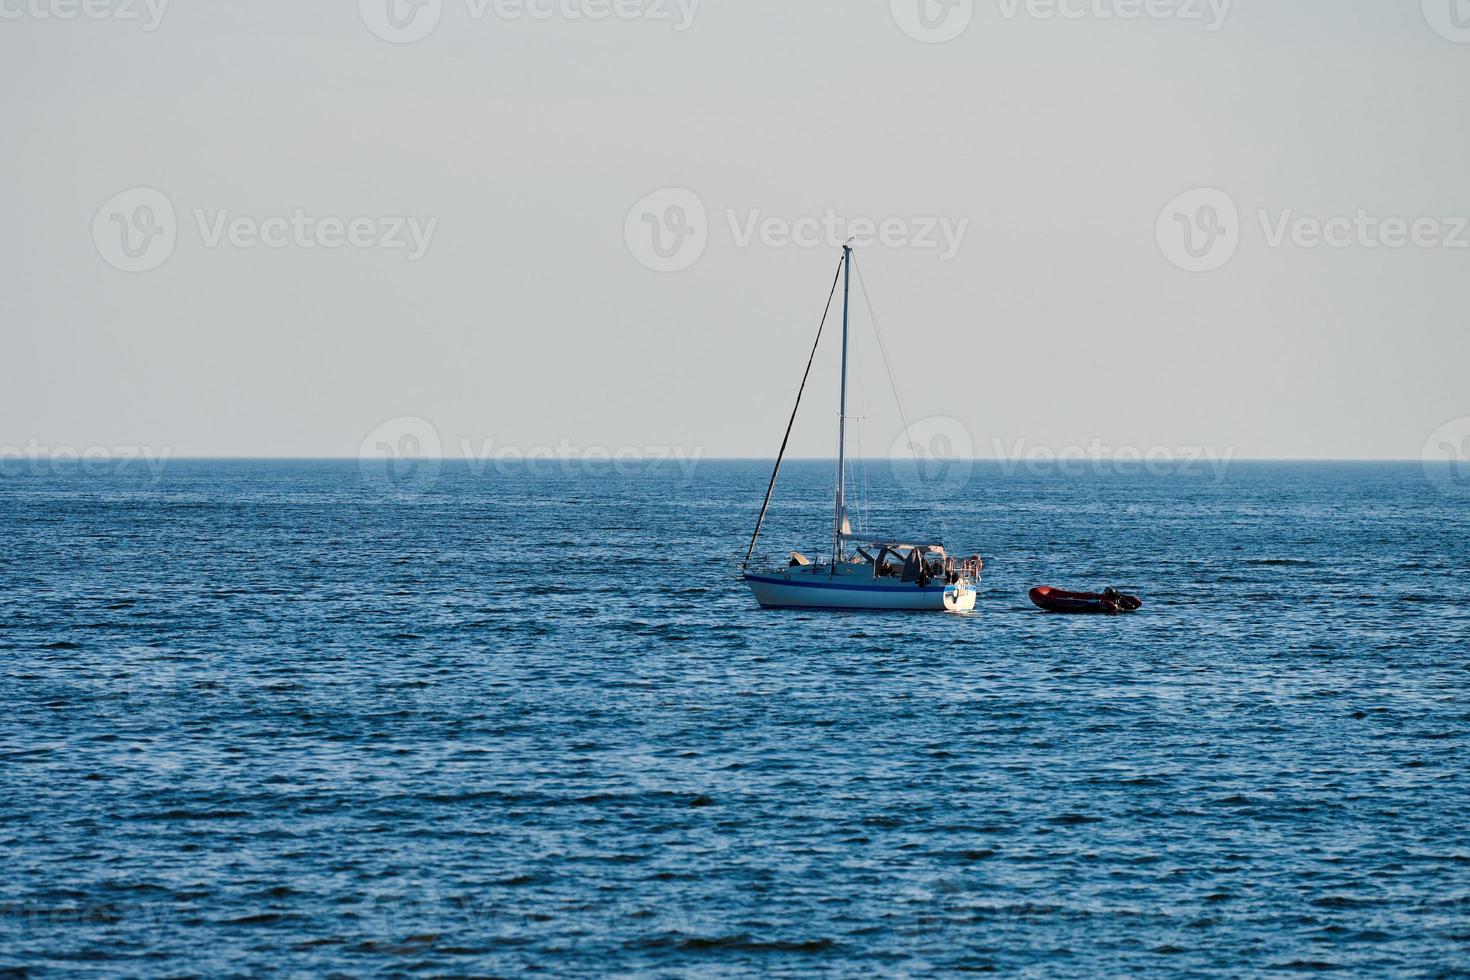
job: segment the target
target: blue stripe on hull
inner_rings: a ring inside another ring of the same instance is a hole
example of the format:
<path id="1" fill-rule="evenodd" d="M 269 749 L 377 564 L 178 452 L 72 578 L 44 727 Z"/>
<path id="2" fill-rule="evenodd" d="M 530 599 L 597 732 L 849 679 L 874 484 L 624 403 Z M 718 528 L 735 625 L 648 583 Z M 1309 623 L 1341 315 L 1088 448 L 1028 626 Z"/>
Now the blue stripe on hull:
<path id="1" fill-rule="evenodd" d="M 760 609 L 768 611 L 783 610 L 806 612 L 889 614 L 930 614 L 944 610 L 937 607 L 900 606 L 890 607 L 873 606 L 807 605 L 783 605 L 758 603 Z"/>
<path id="2" fill-rule="evenodd" d="M 846 584 L 799 581 L 747 574 L 744 579 L 749 582 L 760 582 L 772 585 L 842 591 L 880 592 L 890 594 L 944 595 L 945 586 L 922 588 L 906 588 L 900 586 L 850 585 Z"/>

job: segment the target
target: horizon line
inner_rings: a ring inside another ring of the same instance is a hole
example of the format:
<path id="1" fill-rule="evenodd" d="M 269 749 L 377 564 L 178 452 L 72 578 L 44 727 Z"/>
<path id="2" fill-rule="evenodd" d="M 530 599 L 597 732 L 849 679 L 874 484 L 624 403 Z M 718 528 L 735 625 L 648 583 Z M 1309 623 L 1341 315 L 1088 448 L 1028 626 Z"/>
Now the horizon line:
<path id="1" fill-rule="evenodd" d="M 193 462 L 226 461 L 251 462 L 388 462 L 387 458 L 352 455 L 306 455 L 194 454 L 172 455 L 161 456 L 163 460 Z M 590 458 L 580 455 L 531 457 L 523 455 L 500 459 L 460 456 L 431 456 L 393 457 L 407 461 L 506 463 L 545 463 L 568 462 L 609 463 L 662 462 L 669 458 Z M 1453 463 L 1453 460 L 1425 460 L 1421 457 L 1254 457 L 1234 456 L 1227 460 L 1231 463 L 1414 463 L 1434 462 Z M 1019 465 L 1037 463 L 1118 462 L 1117 456 L 1054 456 L 1049 459 L 980 456 L 937 459 L 933 462 L 1008 463 Z M 0 468 L 9 462 L 47 461 L 52 462 L 80 462 L 119 459 L 123 454 L 86 457 L 75 455 L 35 454 L 19 456 L 0 455 Z M 682 462 L 754 462 L 775 463 L 776 456 L 696 456 L 685 453 Z M 836 465 L 835 457 L 786 457 L 782 463 L 822 463 Z M 875 457 L 865 462 L 919 462 L 905 457 Z M 1127 464 L 1149 462 L 1145 457 L 1123 460 Z"/>

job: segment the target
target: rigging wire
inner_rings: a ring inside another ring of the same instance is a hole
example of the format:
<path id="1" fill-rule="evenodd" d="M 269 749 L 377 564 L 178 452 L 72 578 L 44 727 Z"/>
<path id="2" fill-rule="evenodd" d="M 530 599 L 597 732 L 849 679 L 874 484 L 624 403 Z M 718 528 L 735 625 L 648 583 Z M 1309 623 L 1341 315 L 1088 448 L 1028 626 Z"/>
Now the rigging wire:
<path id="1" fill-rule="evenodd" d="M 747 554 L 742 565 L 742 574 L 747 570 L 762 528 L 799 409 L 801 401 L 830 311 L 841 276 L 844 262 L 840 259 L 812 349 L 778 455 Z"/>
<path id="2" fill-rule="evenodd" d="M 861 294 L 869 314 L 880 352 L 904 430 L 904 437 L 914 459 L 919 481 L 924 487 L 931 506 L 938 507 L 927 477 L 927 470 L 920 459 L 918 448 L 913 441 L 911 427 L 908 422 L 899 391 L 896 383 L 873 305 L 862 275 L 861 267 L 856 263 L 854 254 L 854 267 Z"/>
<path id="3" fill-rule="evenodd" d="M 857 451 L 853 464 L 853 482 L 858 491 L 858 523 L 854 525 L 855 532 L 861 528 L 864 534 L 871 529 L 868 493 L 868 474 L 870 468 L 863 449 L 863 437 L 866 426 L 869 405 L 863 380 L 863 363 L 861 355 L 861 345 L 854 344 L 852 348 L 854 386 L 856 390 L 856 402 L 859 413 L 855 420 Z"/>

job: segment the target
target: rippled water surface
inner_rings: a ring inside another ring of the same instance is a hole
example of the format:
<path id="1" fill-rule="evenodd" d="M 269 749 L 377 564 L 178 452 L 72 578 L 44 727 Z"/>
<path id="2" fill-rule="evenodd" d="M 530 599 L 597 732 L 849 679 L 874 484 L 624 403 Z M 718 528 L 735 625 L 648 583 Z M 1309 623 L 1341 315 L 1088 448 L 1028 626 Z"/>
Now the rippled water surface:
<path id="1" fill-rule="evenodd" d="M 170 462 L 156 482 L 146 468 L 21 467 L 0 468 L 0 854 L 0 968 L 24 974 L 515 973 L 912 974 L 986 969 L 1066 975 L 1200 971 L 1230 975 L 1337 967 L 1368 973 L 1463 974 L 1470 962 L 1470 576 L 1470 497 L 1446 495 L 1415 466 L 1234 464 L 1225 475 L 1053 474 L 979 467 L 937 511 L 902 478 L 871 481 L 871 509 L 884 529 L 934 531 L 988 561 L 980 607 L 973 616 L 762 613 L 733 575 L 766 480 L 765 464 L 480 470 L 457 464 L 399 489 L 352 463 Z M 796 464 L 774 512 L 768 546 L 818 551 L 827 521 L 829 467 Z M 1049 617 L 1028 604 L 1036 584 L 1125 587 L 1148 600 L 1143 613 L 1119 619 Z"/>

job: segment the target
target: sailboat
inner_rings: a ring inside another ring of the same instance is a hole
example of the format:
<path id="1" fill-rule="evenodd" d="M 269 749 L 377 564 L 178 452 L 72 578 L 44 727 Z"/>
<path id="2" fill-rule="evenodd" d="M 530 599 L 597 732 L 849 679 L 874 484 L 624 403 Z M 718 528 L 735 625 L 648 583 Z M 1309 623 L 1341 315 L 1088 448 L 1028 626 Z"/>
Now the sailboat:
<path id="1" fill-rule="evenodd" d="M 760 606 L 769 609 L 888 610 L 970 612 L 976 604 L 983 561 L 977 556 L 959 560 L 949 555 L 943 545 L 926 536 L 886 537 L 853 533 L 848 513 L 846 452 L 848 393 L 848 355 L 852 267 L 852 241 L 846 242 L 832 289 L 834 295 L 840 278 L 843 286 L 843 304 L 838 427 L 838 454 L 830 558 L 822 563 L 793 551 L 785 568 L 753 572 L 749 565 L 762 529 L 822 333 L 820 327 L 742 568 L 742 575 Z M 834 298 L 831 294 L 822 321 L 824 327 Z"/>

